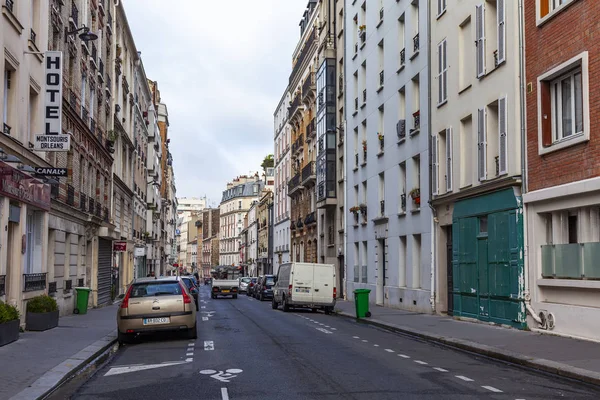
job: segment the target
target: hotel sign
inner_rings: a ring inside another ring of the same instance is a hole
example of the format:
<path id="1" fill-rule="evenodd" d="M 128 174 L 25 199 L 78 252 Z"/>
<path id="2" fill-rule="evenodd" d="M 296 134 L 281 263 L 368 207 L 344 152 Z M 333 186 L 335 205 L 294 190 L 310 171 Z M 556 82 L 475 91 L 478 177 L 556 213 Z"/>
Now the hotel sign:
<path id="1" fill-rule="evenodd" d="M 116 252 L 125 252 L 127 249 L 127 242 L 125 241 L 115 241 L 117 242 L 113 242 L 113 251 Z"/>
<path id="2" fill-rule="evenodd" d="M 0 195 L 2 195 L 21 202 L 35 206 L 44 210 L 50 210 L 51 204 L 50 186 L 41 182 L 3 162 L 0 162 Z"/>
<path id="3" fill-rule="evenodd" d="M 45 151 L 70 151 L 70 135 L 62 133 L 62 63 L 63 59 L 61 51 L 46 51 L 44 59 L 45 80 L 44 103 L 44 135 L 35 135 L 34 144 L 34 150 Z"/>

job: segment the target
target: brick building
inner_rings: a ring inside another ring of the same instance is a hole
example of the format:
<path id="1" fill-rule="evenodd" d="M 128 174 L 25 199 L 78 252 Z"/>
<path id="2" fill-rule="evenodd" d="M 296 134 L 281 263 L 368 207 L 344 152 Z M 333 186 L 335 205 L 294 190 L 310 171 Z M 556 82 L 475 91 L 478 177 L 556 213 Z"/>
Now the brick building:
<path id="1" fill-rule="evenodd" d="M 596 279 L 600 278 L 600 226 L 600 138 L 591 134 L 598 125 L 600 92 L 595 90 L 600 74 L 600 66 L 596 61 L 600 48 L 597 38 L 600 2 L 592 0 L 572 0 L 553 2 L 536 0 L 535 7 L 525 8 L 526 61 L 527 81 L 526 95 L 527 105 L 527 192 L 523 197 L 526 209 L 527 226 L 529 285 L 533 318 L 528 321 L 531 328 L 549 329 L 555 333 L 598 340 L 600 336 L 599 331 L 600 301 L 597 295 L 600 285 Z"/>

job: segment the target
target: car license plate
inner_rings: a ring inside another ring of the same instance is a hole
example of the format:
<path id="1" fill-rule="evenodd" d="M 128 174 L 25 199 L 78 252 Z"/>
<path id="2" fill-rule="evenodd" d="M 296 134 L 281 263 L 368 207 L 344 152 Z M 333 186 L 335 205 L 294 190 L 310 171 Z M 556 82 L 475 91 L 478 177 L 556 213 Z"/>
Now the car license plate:
<path id="1" fill-rule="evenodd" d="M 170 323 L 170 318 L 168 317 L 163 317 L 161 318 L 146 318 L 143 320 L 143 324 L 146 325 L 165 324 Z"/>
<path id="2" fill-rule="evenodd" d="M 229 290 L 222 290 L 223 293 L 228 293 L 231 291 Z"/>
<path id="3" fill-rule="evenodd" d="M 303 293 L 308 293 L 311 291 L 308 289 L 300 288 L 296 288 L 296 292 Z"/>

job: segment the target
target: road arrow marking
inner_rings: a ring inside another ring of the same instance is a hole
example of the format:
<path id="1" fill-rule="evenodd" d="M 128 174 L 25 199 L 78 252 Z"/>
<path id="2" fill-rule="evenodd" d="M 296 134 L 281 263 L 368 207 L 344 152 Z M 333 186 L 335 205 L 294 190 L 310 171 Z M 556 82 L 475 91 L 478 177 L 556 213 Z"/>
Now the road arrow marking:
<path id="1" fill-rule="evenodd" d="M 204 341 L 204 350 L 214 350 L 214 342 L 212 341 Z"/>
<path id="2" fill-rule="evenodd" d="M 127 373 L 153 369 L 170 366 L 179 365 L 186 363 L 186 361 L 181 361 L 177 362 L 170 362 L 158 364 L 145 365 L 141 365 L 121 367 L 114 367 L 109 370 L 104 376 L 118 375 Z"/>

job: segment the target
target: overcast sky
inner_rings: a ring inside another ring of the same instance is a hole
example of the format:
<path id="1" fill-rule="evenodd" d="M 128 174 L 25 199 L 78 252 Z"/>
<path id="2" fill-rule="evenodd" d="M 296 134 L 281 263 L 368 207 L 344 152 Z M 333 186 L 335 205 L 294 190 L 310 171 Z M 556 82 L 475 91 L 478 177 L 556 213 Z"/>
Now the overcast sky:
<path id="1" fill-rule="evenodd" d="M 218 0 L 124 0 L 124 5 L 138 51 L 142 51 L 142 58 L 148 79 L 157 80 L 162 100 L 168 106 L 170 149 L 173 154 L 178 197 L 202 197 L 206 195 L 211 203 L 219 203 L 227 182 L 236 176 L 259 170 L 264 156 L 273 152 L 273 114 L 286 86 L 291 69 L 291 57 L 298 40 L 300 32 L 298 24 L 309 0 Z"/>

